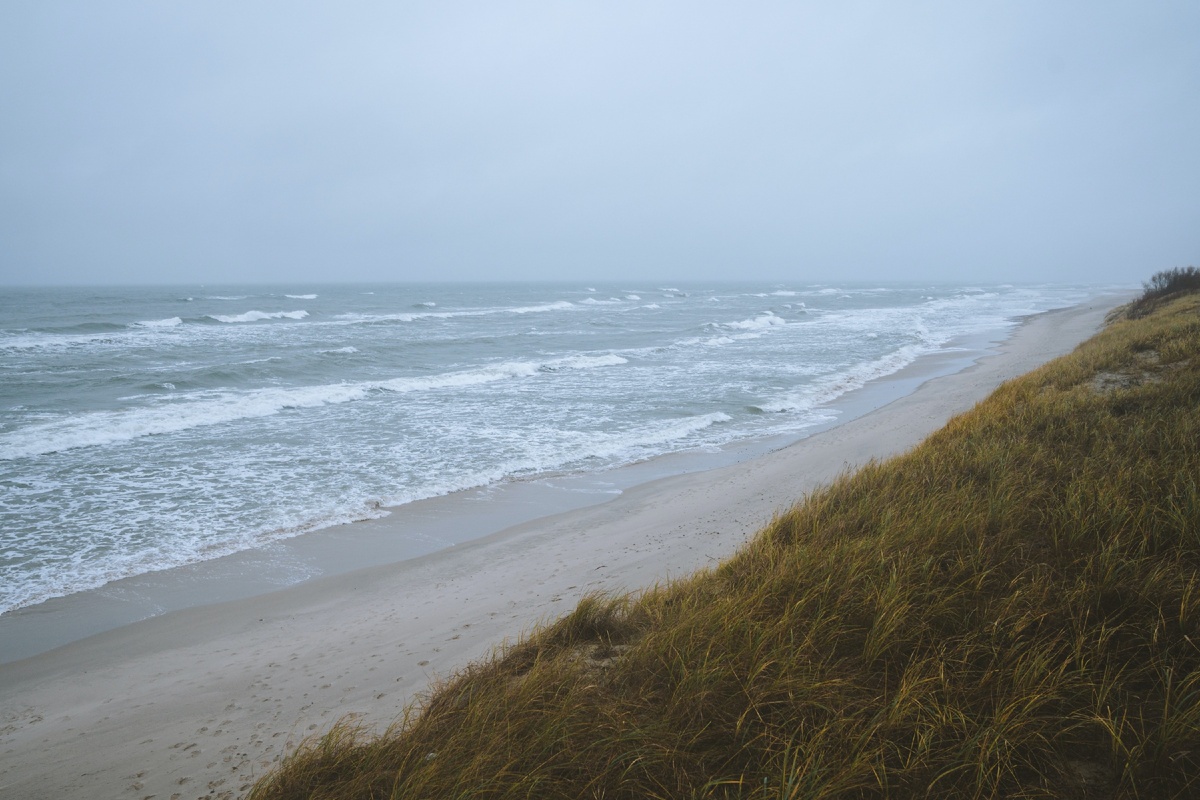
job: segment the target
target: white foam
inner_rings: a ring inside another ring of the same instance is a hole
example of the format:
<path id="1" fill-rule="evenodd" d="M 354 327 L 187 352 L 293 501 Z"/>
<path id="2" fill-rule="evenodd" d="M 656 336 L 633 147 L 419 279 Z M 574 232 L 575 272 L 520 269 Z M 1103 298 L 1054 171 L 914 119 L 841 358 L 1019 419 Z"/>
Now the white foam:
<path id="1" fill-rule="evenodd" d="M 134 324 L 138 326 L 150 328 L 167 328 L 181 325 L 183 321 L 179 316 L 165 319 L 141 321 Z"/>
<path id="2" fill-rule="evenodd" d="M 413 322 L 424 319 L 450 319 L 464 317 L 480 317 L 501 314 L 528 314 L 558 311 L 575 308 L 574 304 L 568 301 L 558 301 L 535 306 L 503 307 L 454 311 L 422 312 L 390 314 L 375 314 L 345 313 L 337 315 L 335 319 L 350 324 L 361 324 L 390 321 Z"/>
<path id="3" fill-rule="evenodd" d="M 790 297 L 794 296 L 797 294 L 795 291 L 787 290 L 778 290 L 772 293 L 773 296 Z"/>
<path id="4" fill-rule="evenodd" d="M 570 460 L 559 463 L 545 465 L 542 469 L 552 469 L 593 458 L 621 461 L 638 457 L 640 451 L 684 439 L 720 423 L 731 421 L 732 417 L 723 412 L 713 412 L 706 414 L 688 417 L 654 425 L 644 426 L 637 430 L 604 437 L 580 444 L 574 451 L 574 455 Z"/>
<path id="5" fill-rule="evenodd" d="M 550 373 L 567 370 L 586 369 L 620 365 L 629 362 L 626 358 L 613 354 L 598 356 L 572 356 L 540 362 L 503 362 L 474 369 L 419 378 L 410 377 L 393 379 L 378 384 L 379 388 L 394 392 L 411 392 L 470 386 L 511 379 L 532 377 L 542 373 Z"/>
<path id="6" fill-rule="evenodd" d="M 630 293 L 625 296 L 625 300 L 636 301 L 641 299 L 640 295 Z"/>
<path id="7" fill-rule="evenodd" d="M 749 319 L 734 322 L 722 323 L 721 326 L 729 329 L 740 330 L 762 331 L 774 327 L 787 325 L 787 321 L 772 312 L 768 311 L 756 317 Z"/>
<path id="8" fill-rule="evenodd" d="M 252 310 L 239 315 L 208 315 L 209 318 L 225 323 L 241 323 L 284 318 L 298 320 L 306 318 L 308 314 L 306 310 L 271 312 L 264 312 L 256 310 Z"/>
<path id="9" fill-rule="evenodd" d="M 542 365 L 542 370 L 555 371 L 562 369 L 586 369 L 609 366 L 616 366 L 628 363 L 628 359 L 615 354 L 607 354 L 598 356 L 586 356 L 582 355 L 567 357 L 548 362 Z"/>
<path id="10" fill-rule="evenodd" d="M 403 393 L 479 385 L 509 379 L 536 376 L 539 371 L 539 365 L 523 362 L 509 362 L 476 369 L 417 378 L 413 377 L 397 378 L 381 382 L 377 387 L 392 392 Z"/>
<path id="11" fill-rule="evenodd" d="M 324 509 L 305 518 L 294 518 L 290 524 L 265 530 L 243 531 L 239 535 L 216 538 L 210 535 L 177 535 L 148 544 L 140 542 L 133 547 L 109 553 L 100 561 L 69 556 L 56 558 L 31 574 L 23 575 L 24 580 L 6 586 L 0 580 L 0 613 L 78 592 L 99 588 L 119 579 L 209 560 L 322 528 L 386 516 L 390 513 L 378 499 L 347 503 L 340 508 Z M 311 577 L 313 573 L 306 571 L 293 575 L 289 583 Z"/>
<path id="12" fill-rule="evenodd" d="M 520 314 L 538 313 L 571 309 L 575 305 L 568 301 L 558 301 L 539 305 L 512 308 L 508 309 L 497 309 L 501 312 L 506 311 L 513 313 Z"/>
<path id="13" fill-rule="evenodd" d="M 466 370 L 423 377 L 405 377 L 379 381 L 272 388 L 186 397 L 159 405 L 72 415 L 0 434 L 0 460 L 8 460 L 81 448 L 113 444 L 147 436 L 177 433 L 191 429 L 274 415 L 285 410 L 309 408 L 361 400 L 378 391 L 404 393 L 470 386 L 567 370 L 589 369 L 626 364 L 628 359 L 614 354 L 596 356 L 578 355 L 538 362 L 504 362 Z"/>
<path id="14" fill-rule="evenodd" d="M 301 295 L 285 294 L 284 296 L 290 299 L 299 299 L 312 300 L 317 298 L 319 296 L 316 294 L 305 294 Z"/>
<path id="15" fill-rule="evenodd" d="M 226 301 L 234 301 L 246 299 L 247 296 L 207 296 L 203 299 L 219 300 Z M 193 298 L 187 298 L 190 300 Z"/>
<path id="16" fill-rule="evenodd" d="M 733 417 L 723 412 L 713 412 L 706 414 L 684 418 L 667 424 L 651 431 L 629 436 L 624 445 L 650 446 L 656 445 L 685 438 L 718 424 L 731 421 Z"/>
<path id="17" fill-rule="evenodd" d="M 863 387 L 869 382 L 896 373 L 935 348 L 922 345 L 907 345 L 870 362 L 858 364 L 842 372 L 827 376 L 800 391 L 791 393 L 777 400 L 761 404 L 757 407 L 767 412 L 811 411 L 817 407 L 834 401 L 847 393 Z"/>
<path id="18" fill-rule="evenodd" d="M 327 385 L 286 389 L 278 388 L 258 390 L 246 393 L 224 393 L 205 399 L 183 399 L 154 406 L 114 411 L 91 412 L 22 428 L 0 436 L 0 459 L 13 459 L 74 449 L 112 444 L 146 436 L 175 433 L 195 428 L 272 415 L 288 408 L 303 408 L 360 399 L 368 392 L 362 385 Z"/>

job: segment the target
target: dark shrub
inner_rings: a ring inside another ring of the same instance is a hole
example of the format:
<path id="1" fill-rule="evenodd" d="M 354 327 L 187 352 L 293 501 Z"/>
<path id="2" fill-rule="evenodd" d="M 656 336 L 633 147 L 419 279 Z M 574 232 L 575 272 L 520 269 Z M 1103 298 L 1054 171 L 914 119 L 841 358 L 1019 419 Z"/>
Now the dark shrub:
<path id="1" fill-rule="evenodd" d="M 1148 281 L 1143 284 L 1145 290 L 1144 299 L 1155 298 L 1179 292 L 1200 290 L 1200 270 L 1193 266 L 1178 268 L 1158 272 Z"/>
<path id="2" fill-rule="evenodd" d="M 1190 266 L 1161 271 L 1153 275 L 1150 280 L 1143 283 L 1144 294 L 1129 305 L 1127 315 L 1131 318 L 1139 318 L 1151 312 L 1162 300 L 1179 294 L 1200 291 L 1200 269 L 1194 266 Z"/>

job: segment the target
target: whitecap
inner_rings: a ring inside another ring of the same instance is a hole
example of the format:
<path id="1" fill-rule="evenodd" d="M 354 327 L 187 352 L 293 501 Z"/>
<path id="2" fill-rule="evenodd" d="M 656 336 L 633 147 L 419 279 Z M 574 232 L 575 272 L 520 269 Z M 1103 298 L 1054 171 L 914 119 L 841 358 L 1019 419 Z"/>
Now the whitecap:
<path id="1" fill-rule="evenodd" d="M 319 296 L 316 294 L 305 294 L 301 295 L 285 294 L 284 296 L 290 299 L 299 299 L 312 300 L 317 298 Z"/>
<path id="2" fill-rule="evenodd" d="M 718 424 L 731 421 L 732 417 L 722 411 L 678 419 L 662 424 L 615 436 L 583 446 L 580 458 L 627 458 L 633 456 L 639 448 L 653 447 L 686 438 Z"/>
<path id="3" fill-rule="evenodd" d="M 141 327 L 154 328 L 161 328 L 174 327 L 182 324 L 182 320 L 179 316 L 165 319 L 141 321 L 133 324 Z"/>
<path id="4" fill-rule="evenodd" d="M 357 399 L 366 396 L 367 390 L 361 385 L 342 384 L 285 389 L 276 388 L 240 393 L 228 392 L 202 399 L 180 399 L 163 405 L 73 415 L 59 420 L 28 426 L 0 436 L 0 459 L 11 459 L 116 443 L 153 435 L 168 434 L 245 419 L 269 416 L 288 408 L 305 408 Z"/>
<path id="5" fill-rule="evenodd" d="M 35 424 L 0 435 L 0 460 L 11 459 L 116 443 L 153 435 L 170 434 L 196 428 L 273 415 L 289 409 L 302 409 L 358 401 L 378 392 L 406 393 L 476 385 L 561 371 L 615 366 L 627 363 L 627 358 L 610 353 L 599 355 L 577 355 L 537 362 L 503 362 L 460 371 L 420 377 L 403 377 L 388 380 L 263 389 L 179 399 L 163 405 L 71 415 L 53 421 Z"/>
<path id="6" fill-rule="evenodd" d="M 425 319 L 450 319 L 462 317 L 478 317 L 509 313 L 516 314 L 528 314 L 568 310 L 576 306 L 569 301 L 559 301 L 550 303 L 532 306 L 486 308 L 458 311 L 435 311 L 380 314 L 342 313 L 333 318 L 348 324 L 365 324 L 390 321 L 409 322 Z"/>
<path id="7" fill-rule="evenodd" d="M 800 391 L 791 393 L 774 401 L 760 404 L 762 411 L 778 413 L 782 412 L 811 411 L 817 407 L 834 401 L 847 393 L 863 387 L 871 381 L 894 374 L 935 348 L 927 345 L 907 345 L 870 362 L 857 364 L 842 372 L 826 376 Z"/>
<path id="8" fill-rule="evenodd" d="M 734 322 L 722 323 L 721 326 L 729 329 L 740 330 L 750 330 L 759 331 L 778 326 L 783 326 L 787 325 L 786 321 L 772 312 L 768 311 L 754 318 Z"/>
<path id="9" fill-rule="evenodd" d="M 211 319 L 225 323 L 240 323 L 285 318 L 295 320 L 299 320 L 308 317 L 308 312 L 304 310 L 286 312 L 282 311 L 269 313 L 256 310 L 252 310 L 239 315 L 207 315 Z"/>
<path id="10" fill-rule="evenodd" d="M 561 369 L 584 369 L 609 366 L 616 366 L 628 363 L 628 359 L 615 354 L 605 354 L 607 355 L 591 356 L 581 355 L 566 357 L 547 362 L 541 366 L 543 370 L 554 371 Z"/>
<path id="11" fill-rule="evenodd" d="M 538 313 L 562 310 L 566 310 L 574 307 L 574 304 L 569 301 L 558 301 L 545 304 L 503 309 L 499 309 L 499 311 L 507 311 L 512 313 L 521 314 Z"/>

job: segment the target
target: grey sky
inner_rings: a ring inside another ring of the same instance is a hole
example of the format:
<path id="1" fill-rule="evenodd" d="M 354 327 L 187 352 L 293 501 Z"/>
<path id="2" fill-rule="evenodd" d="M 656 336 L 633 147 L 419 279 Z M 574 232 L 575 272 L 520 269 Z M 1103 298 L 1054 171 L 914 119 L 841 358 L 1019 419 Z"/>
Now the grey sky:
<path id="1" fill-rule="evenodd" d="M 130 2 L 41 0 L 0 5 L 0 283 L 59 283 L 601 278 L 758 278 L 782 281 L 858 279 L 1140 281 L 1157 269 L 1200 262 L 1200 3 L 1194 2 L 508 2 Z"/>

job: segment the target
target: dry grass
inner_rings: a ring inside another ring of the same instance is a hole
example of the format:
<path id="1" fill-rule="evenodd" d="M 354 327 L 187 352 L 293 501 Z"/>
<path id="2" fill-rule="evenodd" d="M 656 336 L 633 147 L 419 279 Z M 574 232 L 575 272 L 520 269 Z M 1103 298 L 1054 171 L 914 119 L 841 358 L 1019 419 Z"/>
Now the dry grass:
<path id="1" fill-rule="evenodd" d="M 310 742 L 255 788 L 252 798 L 909 798 L 1149 798 L 1200 795 L 1200 299 L 1188 294 L 1142 318 L 1119 320 L 1073 354 L 1008 384 L 905 456 L 868 467 L 807 498 L 720 567 L 639 597 L 587 598 L 568 616 L 442 684 L 384 737 L 367 737 L 347 723 Z"/>

